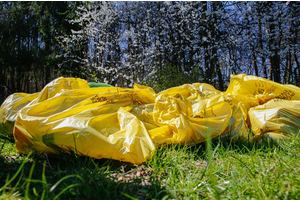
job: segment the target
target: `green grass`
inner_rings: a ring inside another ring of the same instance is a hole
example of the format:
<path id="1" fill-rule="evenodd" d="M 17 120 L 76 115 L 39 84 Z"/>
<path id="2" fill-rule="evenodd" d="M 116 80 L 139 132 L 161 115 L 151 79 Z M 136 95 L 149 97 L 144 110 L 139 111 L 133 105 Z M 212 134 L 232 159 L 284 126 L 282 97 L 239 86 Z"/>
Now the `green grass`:
<path id="1" fill-rule="evenodd" d="M 43 154 L 39 155 L 24 155 L 17 153 L 12 142 L 0 139 L 0 199 L 300 199 L 300 141 L 299 136 L 280 141 L 275 145 L 255 145 L 238 143 L 231 145 L 224 141 L 217 141 L 212 144 L 206 143 L 193 146 L 177 145 L 164 146 L 157 149 L 153 157 L 142 165 L 138 166 L 122 162 L 102 159 L 98 160 L 87 157 L 78 157 L 74 155 L 61 155 L 53 157 L 49 157 Z"/>

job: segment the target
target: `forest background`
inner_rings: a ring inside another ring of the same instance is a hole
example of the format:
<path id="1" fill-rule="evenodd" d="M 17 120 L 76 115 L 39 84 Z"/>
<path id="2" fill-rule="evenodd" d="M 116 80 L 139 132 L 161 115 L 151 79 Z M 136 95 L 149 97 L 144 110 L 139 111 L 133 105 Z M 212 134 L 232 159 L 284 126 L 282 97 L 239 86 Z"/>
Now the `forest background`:
<path id="1" fill-rule="evenodd" d="M 134 83 L 147 85 L 158 91 L 171 87 L 184 84 L 197 82 L 210 84 L 222 91 L 226 90 L 230 80 L 230 75 L 242 73 L 263 77 L 281 83 L 290 83 L 299 86 L 300 72 L 299 59 L 300 36 L 300 2 L 296 1 L 288 2 L 275 1 L 257 2 L 235 2 L 231 1 L 213 2 L 200 1 L 164 2 L 61 2 L 14 2 L 1 1 L 0 6 L 0 96 L 1 103 L 9 95 L 16 92 L 24 92 L 31 93 L 40 91 L 46 84 L 55 78 L 62 76 L 69 76 L 82 78 L 89 81 L 104 82 L 115 86 L 132 87 Z"/>

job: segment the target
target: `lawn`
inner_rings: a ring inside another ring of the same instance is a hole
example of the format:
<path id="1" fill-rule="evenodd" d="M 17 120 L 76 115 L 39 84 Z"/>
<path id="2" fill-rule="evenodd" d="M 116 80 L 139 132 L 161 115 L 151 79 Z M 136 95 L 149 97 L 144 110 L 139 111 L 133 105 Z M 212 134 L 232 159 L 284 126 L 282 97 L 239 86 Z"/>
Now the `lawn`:
<path id="1" fill-rule="evenodd" d="M 0 199 L 300 199 L 300 137 L 295 137 L 283 140 L 275 144 L 250 144 L 241 143 L 231 144 L 227 141 L 216 140 L 212 143 L 208 142 L 194 146 L 174 145 L 159 147 L 152 158 L 139 166 L 118 161 L 104 159 L 98 160 L 87 157 L 79 157 L 75 155 L 61 155 L 53 156 L 42 154 L 29 155 L 19 154 L 14 147 L 14 143 L 1 139 L 0 144 Z"/>

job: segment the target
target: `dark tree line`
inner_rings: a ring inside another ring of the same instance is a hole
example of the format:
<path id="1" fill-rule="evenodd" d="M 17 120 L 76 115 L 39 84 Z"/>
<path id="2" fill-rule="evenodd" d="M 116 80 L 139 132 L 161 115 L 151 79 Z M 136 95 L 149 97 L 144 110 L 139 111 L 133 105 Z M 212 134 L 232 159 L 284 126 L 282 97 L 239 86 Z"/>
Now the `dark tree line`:
<path id="1" fill-rule="evenodd" d="M 46 84 L 54 78 L 59 76 L 60 71 L 57 64 L 61 62 L 56 56 L 62 52 L 62 48 L 58 44 L 57 37 L 62 35 L 71 34 L 71 29 L 80 29 L 79 25 L 72 25 L 66 19 L 75 17 L 74 11 L 78 3 L 54 2 L 0 2 L 0 9 L 0 73 L 1 78 L 0 89 L 1 101 L 8 95 L 15 92 L 34 92 L 38 91 Z"/>

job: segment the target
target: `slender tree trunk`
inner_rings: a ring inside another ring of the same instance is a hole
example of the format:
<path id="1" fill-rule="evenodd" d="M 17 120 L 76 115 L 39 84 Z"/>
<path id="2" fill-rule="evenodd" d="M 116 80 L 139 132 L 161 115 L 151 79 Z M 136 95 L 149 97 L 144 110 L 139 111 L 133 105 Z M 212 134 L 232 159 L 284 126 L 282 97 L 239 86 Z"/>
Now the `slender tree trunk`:
<path id="1" fill-rule="evenodd" d="M 16 92 L 15 81 L 16 81 L 15 78 L 15 69 L 12 69 L 10 72 L 10 80 L 11 88 L 10 86 L 11 90 L 10 93 L 15 93 Z"/>
<path id="2" fill-rule="evenodd" d="M 161 42 L 161 33 L 162 35 L 161 31 L 162 33 L 161 22 L 161 16 L 162 18 L 161 13 L 161 2 L 158 2 L 158 14 L 159 12 L 158 21 L 158 41 Z M 160 72 L 162 69 L 162 57 L 161 46 L 157 46 L 158 52 L 158 60 Z"/>
<path id="3" fill-rule="evenodd" d="M 284 81 L 287 85 L 290 81 L 291 69 L 291 54 L 289 51 L 286 56 L 286 66 L 284 78 Z"/>
<path id="4" fill-rule="evenodd" d="M 296 66 L 295 71 L 297 68 L 298 73 L 299 77 L 300 75 L 300 67 L 299 63 L 298 58 L 295 52 L 294 51 L 294 56 L 295 62 L 297 67 Z M 295 82 L 298 83 L 299 83 L 299 78 L 298 76 L 298 81 Z M 297 73 L 295 73 L 295 77 L 296 75 Z"/>
<path id="5" fill-rule="evenodd" d="M 51 33 L 51 26 L 50 22 L 51 22 L 50 16 L 45 7 L 43 11 L 43 12 L 45 19 L 45 30 L 48 32 L 43 36 L 45 37 L 44 42 L 45 42 L 44 57 L 47 60 L 45 64 L 44 62 L 45 84 L 44 82 L 45 86 L 47 84 L 50 82 L 51 64 L 50 64 L 48 59 L 51 54 L 50 51 Z M 51 7 L 50 3 L 49 2 L 48 6 Z"/>
<path id="6" fill-rule="evenodd" d="M 280 63 L 280 57 L 278 53 L 278 45 L 276 41 L 277 39 L 275 35 L 275 21 L 273 17 L 274 16 L 271 16 L 268 21 L 269 25 L 269 30 L 266 26 L 266 32 L 268 36 L 268 41 L 269 51 L 273 52 L 272 53 L 270 57 L 269 55 L 269 62 L 270 66 L 269 71 L 270 77 L 276 82 L 281 82 Z M 267 2 L 267 5 L 270 10 L 271 10 L 272 4 L 272 2 Z"/>
<path id="7" fill-rule="evenodd" d="M 23 62 L 21 65 L 21 63 L 19 64 L 18 62 L 15 73 L 16 75 L 14 82 L 15 80 L 16 84 L 16 91 L 20 92 L 21 90 L 21 83 L 23 71 L 24 66 Z M 20 37 L 18 43 L 18 56 L 17 58 L 21 60 L 20 55 L 21 54 L 23 53 L 23 49 L 21 49 L 21 45 L 22 41 Z"/>
<path id="8" fill-rule="evenodd" d="M 208 23 L 209 23 L 211 23 L 206 13 L 207 11 L 207 1 L 203 1 L 202 3 L 201 14 L 202 14 L 203 26 L 204 28 L 202 34 L 201 34 L 204 41 L 203 43 L 204 53 L 204 62 L 205 74 L 204 79 L 205 77 L 205 82 L 207 82 L 211 81 L 212 77 L 212 69 L 210 68 L 211 64 L 210 59 L 211 61 L 209 47 L 209 42 L 208 40 L 212 38 L 208 38 L 208 31 L 210 31 L 211 27 Z M 204 23 L 206 21 L 207 23 Z"/>
<path id="9" fill-rule="evenodd" d="M 1 71 L 1 77 L 2 77 L 0 81 L 0 101 L 1 105 L 2 103 L 6 97 L 7 95 L 7 86 L 6 88 L 7 83 L 7 79 L 6 68 L 3 68 Z"/>
<path id="10" fill-rule="evenodd" d="M 258 14 L 257 18 L 258 16 L 257 22 L 258 20 L 258 29 L 259 33 L 258 31 L 259 43 L 259 48 L 261 52 L 262 54 L 264 50 L 263 51 L 263 46 L 262 31 L 262 27 L 261 18 L 262 12 L 260 8 L 260 6 L 264 6 L 259 2 L 257 2 L 258 6 Z M 262 66 L 265 78 L 268 78 L 267 67 L 265 64 L 265 56 L 263 53 L 261 57 L 262 61 Z M 270 76 L 269 78 L 271 79 Z"/>
<path id="11" fill-rule="evenodd" d="M 250 37 L 250 26 L 248 16 L 246 13 L 247 27 L 247 37 L 248 41 L 252 54 L 252 59 L 254 71 L 255 71 L 255 75 L 258 76 L 258 69 L 256 61 L 255 51 L 254 46 L 251 42 Z"/>
<path id="12" fill-rule="evenodd" d="M 286 55 L 286 65 L 284 77 L 284 81 L 285 83 L 289 83 L 290 82 L 292 66 L 292 57 L 291 53 L 290 48 L 288 48 L 288 51 Z M 292 35 L 293 18 L 293 10 L 291 10 L 291 19 L 292 19 L 290 23 L 289 32 L 290 35 Z M 287 39 L 288 43 L 289 46 L 291 46 L 292 42 L 290 39 Z"/>

